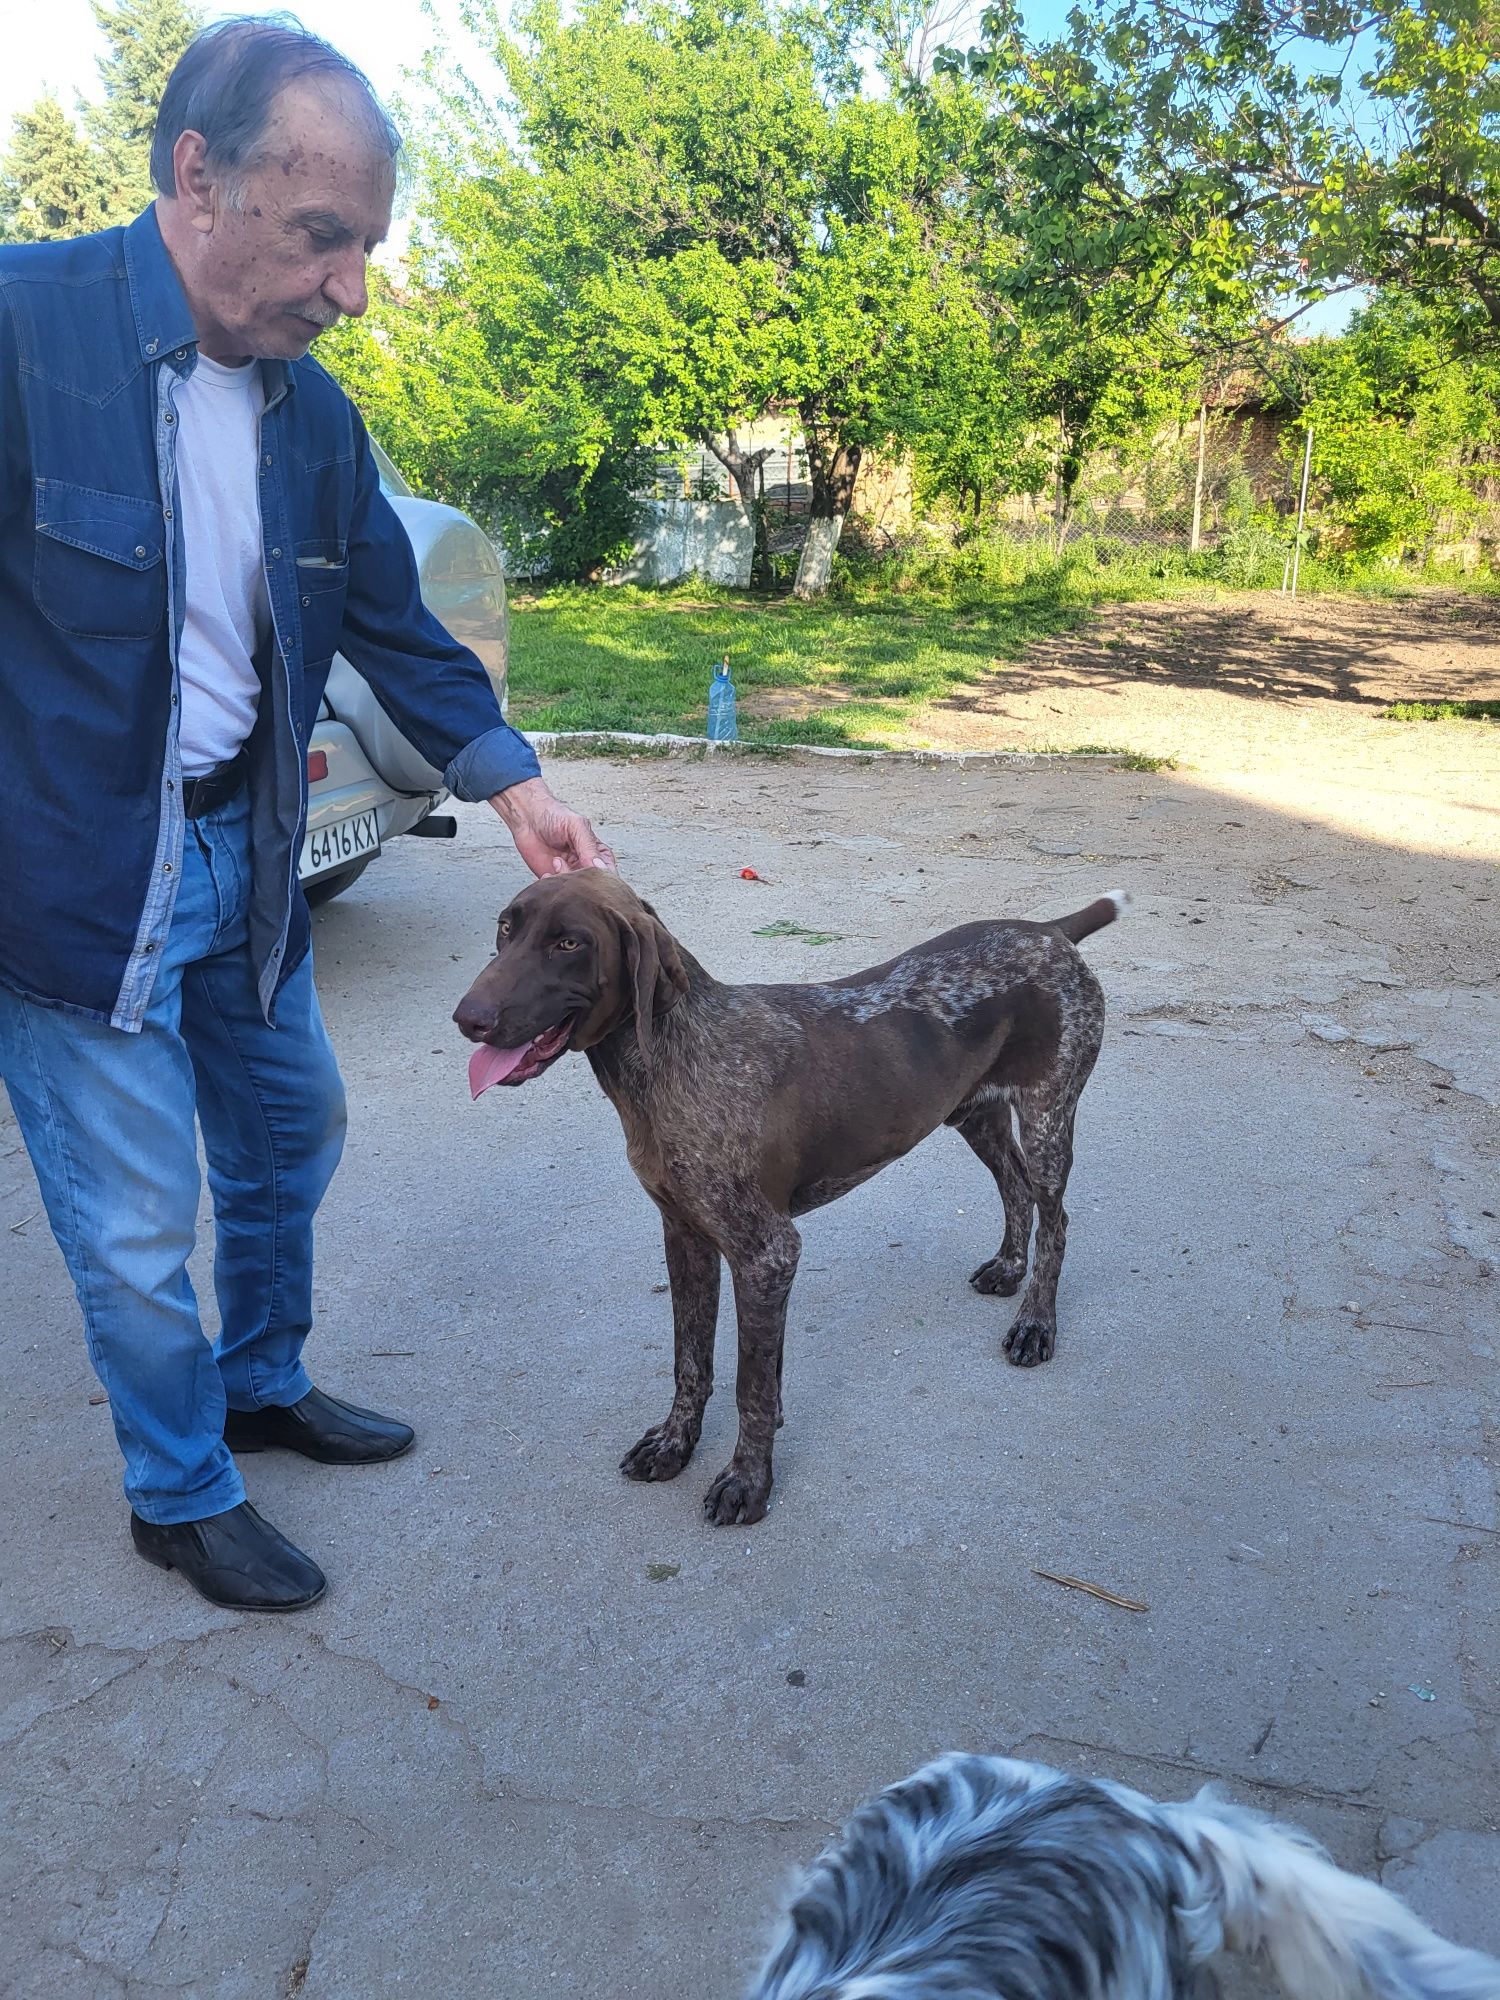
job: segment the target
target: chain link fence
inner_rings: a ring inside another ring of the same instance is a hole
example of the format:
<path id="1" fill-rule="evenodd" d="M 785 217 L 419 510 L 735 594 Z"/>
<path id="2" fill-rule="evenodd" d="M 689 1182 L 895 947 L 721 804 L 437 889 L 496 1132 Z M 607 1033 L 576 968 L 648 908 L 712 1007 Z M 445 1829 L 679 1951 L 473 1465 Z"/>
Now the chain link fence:
<path id="1" fill-rule="evenodd" d="M 1090 534 L 1139 545 L 1181 548 L 1192 544 L 1196 503 L 1199 544 L 1206 547 L 1268 506 L 1291 513 L 1296 505 L 1295 469 L 1278 458 L 1266 425 L 1251 418 L 1239 423 L 1204 422 L 1201 477 L 1197 427 L 1159 440 L 1149 456 L 1099 454 L 1090 460 L 1071 495 L 1061 496 L 1054 481 L 1038 492 L 1007 495 L 988 504 L 982 517 L 1016 539 L 1064 546 L 1077 535 Z M 807 517 L 813 492 L 806 453 L 794 432 L 784 445 L 773 446 L 759 470 L 756 496 L 765 507 L 772 528 Z M 725 467 L 711 452 L 701 449 L 658 459 L 653 482 L 641 497 L 721 501 L 743 499 Z M 855 513 L 894 533 L 913 523 L 910 480 L 896 502 L 876 476 L 856 498 Z M 896 516 L 882 524 L 881 512 Z"/>
<path id="2" fill-rule="evenodd" d="M 942 505 L 918 509 L 909 472 L 867 458 L 853 512 L 859 538 L 869 547 L 894 546 L 910 533 L 977 528 L 1056 555 L 1088 539 L 1102 556 L 1135 552 L 1214 557 L 1226 581 L 1252 587 L 1286 583 L 1295 554 L 1334 529 L 1313 459 L 1300 540 L 1306 431 L 1298 420 L 1256 405 L 1203 411 L 1197 419 L 1158 436 L 1145 451 L 1095 453 L 1069 492 L 1054 477 L 1038 491 L 988 499 L 977 514 L 947 515 Z M 773 554 L 794 555 L 804 537 L 812 493 L 807 457 L 797 433 L 781 433 L 761 466 L 756 479 Z M 1479 507 L 1463 518 L 1431 518 L 1426 537 L 1428 559 L 1466 568 L 1500 567 L 1500 479 L 1471 481 Z M 649 497 L 731 501 L 741 498 L 724 466 L 707 450 L 660 458 Z"/>

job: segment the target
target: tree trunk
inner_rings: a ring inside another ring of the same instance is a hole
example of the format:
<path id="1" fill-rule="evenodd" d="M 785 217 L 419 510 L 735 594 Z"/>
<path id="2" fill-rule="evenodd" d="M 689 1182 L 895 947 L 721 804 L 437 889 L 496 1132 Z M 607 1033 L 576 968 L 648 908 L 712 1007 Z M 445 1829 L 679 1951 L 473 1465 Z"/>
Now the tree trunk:
<path id="1" fill-rule="evenodd" d="M 753 576 L 764 582 L 769 576 L 770 563 L 766 514 L 757 476 L 766 459 L 771 456 L 772 447 L 764 447 L 752 452 L 741 446 L 736 432 L 731 430 L 723 437 L 705 433 L 701 441 L 726 469 L 737 487 L 740 501 L 751 518 L 754 536 Z"/>
<path id="2" fill-rule="evenodd" d="M 1190 539 L 1190 553 L 1196 554 L 1201 550 L 1202 508 L 1205 466 L 1207 401 L 1200 403 L 1198 418 L 1197 458 L 1192 508 Z"/>
<path id="3" fill-rule="evenodd" d="M 1072 453 L 1064 456 L 1059 465 L 1054 504 L 1054 552 L 1060 556 L 1064 549 L 1071 524 L 1074 494 L 1082 469 L 1082 461 Z"/>
<path id="4" fill-rule="evenodd" d="M 808 531 L 794 586 L 794 595 L 805 600 L 824 594 L 831 578 L 832 561 L 852 499 L 862 455 L 862 446 L 840 444 L 833 447 L 809 425 L 804 424 L 813 494 Z"/>
<path id="5" fill-rule="evenodd" d="M 1066 409 L 1059 411 L 1059 436 L 1054 489 L 1053 550 L 1056 555 L 1061 555 L 1069 527 L 1073 491 L 1081 469 L 1068 428 Z"/>

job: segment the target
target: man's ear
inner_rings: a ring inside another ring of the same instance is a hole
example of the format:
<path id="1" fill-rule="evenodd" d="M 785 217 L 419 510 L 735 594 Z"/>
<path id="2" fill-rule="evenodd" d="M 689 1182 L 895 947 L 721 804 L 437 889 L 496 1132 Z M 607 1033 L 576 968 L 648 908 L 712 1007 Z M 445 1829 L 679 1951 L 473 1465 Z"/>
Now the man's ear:
<path id="1" fill-rule="evenodd" d="M 670 1010 L 688 989 L 688 978 L 675 941 L 648 905 L 643 907 L 643 914 L 623 921 L 626 970 L 631 985 L 638 1046 L 648 1070 L 652 1067 L 655 1019 Z"/>
<path id="2" fill-rule="evenodd" d="M 209 166 L 206 142 L 200 133 L 189 130 L 180 134 L 173 149 L 174 191 L 173 198 L 181 203 L 183 219 L 202 233 L 210 233 L 222 202 L 222 190 Z"/>

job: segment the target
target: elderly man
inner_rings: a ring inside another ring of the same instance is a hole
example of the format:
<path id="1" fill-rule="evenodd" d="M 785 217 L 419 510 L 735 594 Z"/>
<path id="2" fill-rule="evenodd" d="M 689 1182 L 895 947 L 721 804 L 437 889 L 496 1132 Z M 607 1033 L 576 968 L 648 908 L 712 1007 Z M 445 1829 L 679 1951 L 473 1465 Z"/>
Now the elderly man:
<path id="1" fill-rule="evenodd" d="M 319 332 L 366 310 L 365 265 L 389 227 L 398 139 L 362 76 L 322 42 L 284 24 L 237 20 L 208 29 L 184 54 L 163 95 L 151 156 L 159 200 L 130 226 L 68 243 L 0 250 L 0 1069 L 82 1308 L 91 1358 L 110 1399 L 137 1551 L 226 1607 L 292 1611 L 323 1594 L 321 1570 L 248 1505 L 234 1453 L 281 1447 L 327 1464 L 369 1464 L 409 1449 L 412 1430 L 315 1389 L 301 1361 L 312 1312 L 312 1219 L 342 1150 L 344 1095 L 312 980 L 309 921 L 295 866 L 306 814 L 306 750 L 332 654 L 341 648 L 458 797 L 491 802 L 535 873 L 613 863 L 586 822 L 551 796 L 527 743 L 504 723 L 482 666 L 423 609 L 410 545 L 384 496 L 360 416 L 307 350 Z M 201 1127 L 215 1211 L 219 1339 L 207 1344 L 187 1271 L 199 1193 L 195 1124 Z"/>

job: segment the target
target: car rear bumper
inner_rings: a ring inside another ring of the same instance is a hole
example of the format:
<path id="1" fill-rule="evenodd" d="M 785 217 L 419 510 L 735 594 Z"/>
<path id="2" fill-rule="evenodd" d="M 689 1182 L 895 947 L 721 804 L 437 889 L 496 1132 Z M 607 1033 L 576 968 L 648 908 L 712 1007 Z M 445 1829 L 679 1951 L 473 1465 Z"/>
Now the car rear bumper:
<path id="1" fill-rule="evenodd" d="M 381 844 L 406 832 L 427 816 L 447 795 L 441 788 L 422 794 L 395 794 L 375 773 L 352 730 L 345 724 L 326 719 L 318 721 L 309 740 L 309 762 L 321 755 L 326 761 L 326 775 L 309 780 L 308 837 L 373 812 Z M 340 863 L 331 861 L 316 874 L 337 873 Z M 316 879 L 316 875 L 304 875 L 303 880 Z"/>

